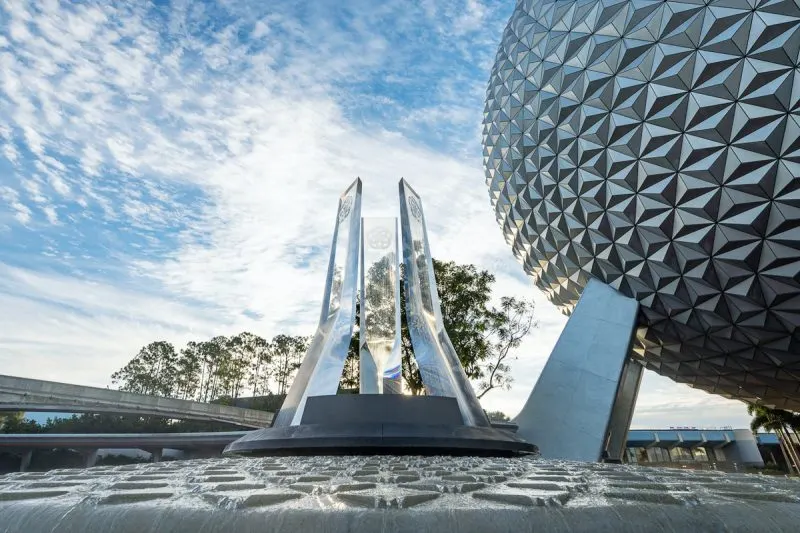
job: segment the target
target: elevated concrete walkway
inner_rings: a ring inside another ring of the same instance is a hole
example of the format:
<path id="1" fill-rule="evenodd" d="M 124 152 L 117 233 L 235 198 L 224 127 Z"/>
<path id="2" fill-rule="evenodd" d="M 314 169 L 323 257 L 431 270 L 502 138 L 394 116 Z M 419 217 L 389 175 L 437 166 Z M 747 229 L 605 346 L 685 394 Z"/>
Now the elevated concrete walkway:
<path id="1" fill-rule="evenodd" d="M 244 431 L 236 432 L 159 433 L 119 434 L 0 434 L 0 451 L 20 456 L 20 471 L 27 471 L 31 463 L 34 450 L 59 448 L 76 450 L 84 456 L 86 467 L 94 466 L 98 457 L 98 451 L 102 449 L 126 449 L 137 448 L 152 454 L 152 462 L 160 462 L 165 448 L 197 453 L 202 456 L 219 456 L 225 447 L 248 433 Z"/>
<path id="2" fill-rule="evenodd" d="M 243 431 L 231 432 L 164 433 L 96 434 L 0 434 L 0 450 L 7 448 L 103 448 L 139 448 L 145 450 L 156 448 L 167 448 L 180 450 L 217 448 L 221 450 L 228 444 L 240 438 L 249 432 Z"/>
<path id="3" fill-rule="evenodd" d="M 217 421 L 229 423 L 249 428 L 264 428 L 271 424 L 273 413 L 251 409 L 139 394 L 114 390 L 17 377 L 0 375 L 0 411 L 21 411 L 129 414 L 144 416 L 162 416 L 170 418 Z"/>

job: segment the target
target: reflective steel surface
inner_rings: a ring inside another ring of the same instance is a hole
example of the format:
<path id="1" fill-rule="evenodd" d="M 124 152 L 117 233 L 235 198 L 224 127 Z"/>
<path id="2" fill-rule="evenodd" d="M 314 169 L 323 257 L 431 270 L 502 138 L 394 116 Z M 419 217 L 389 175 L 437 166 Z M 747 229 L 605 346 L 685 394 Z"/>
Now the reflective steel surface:
<path id="1" fill-rule="evenodd" d="M 396 218 L 365 218 L 361 222 L 361 269 L 359 353 L 360 357 L 360 394 L 402 394 L 400 335 L 400 316 L 399 261 Z"/>
<path id="2" fill-rule="evenodd" d="M 632 411 L 636 396 L 632 394 L 624 395 L 615 406 L 623 368 L 629 357 L 631 341 L 635 331 L 638 303 L 597 280 L 590 280 L 574 312 L 567 323 L 524 407 L 514 420 L 519 426 L 517 435 L 537 445 L 542 456 L 548 459 L 563 459 L 583 461 L 598 461 L 607 443 L 608 430 L 615 410 Z M 627 431 L 627 419 L 616 422 L 617 430 Z M 638 391 L 638 380 L 634 388 Z"/>
<path id="3" fill-rule="evenodd" d="M 361 206 L 362 182 L 357 178 L 340 198 L 319 325 L 306 355 L 300 367 L 284 402 L 275 420 L 274 426 L 300 425 L 307 396 L 336 394 L 352 334 L 355 316 Z"/>
<path id="4" fill-rule="evenodd" d="M 570 313 L 589 279 L 599 279 L 642 303 L 642 312 L 635 352 L 651 370 L 716 394 L 800 410 L 800 99 L 800 6 L 797 2 L 726 0 L 520 0 L 503 34 L 487 91 L 483 137 L 486 178 L 497 217 L 517 258 L 550 300 Z"/>
<path id="5" fill-rule="evenodd" d="M 405 271 L 406 317 L 416 360 L 427 395 L 456 397 L 466 426 L 488 426 L 489 422 L 478 401 L 444 327 L 434 274 L 421 199 L 405 180 L 399 182 L 401 220 L 403 247 L 403 260 Z"/>

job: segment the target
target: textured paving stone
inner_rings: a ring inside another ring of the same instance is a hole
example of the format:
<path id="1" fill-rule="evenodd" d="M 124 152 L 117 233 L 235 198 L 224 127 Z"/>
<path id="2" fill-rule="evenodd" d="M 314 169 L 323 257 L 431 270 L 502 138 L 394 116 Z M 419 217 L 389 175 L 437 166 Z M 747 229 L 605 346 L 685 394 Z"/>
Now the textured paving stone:
<path id="1" fill-rule="evenodd" d="M 296 480 L 301 483 L 304 482 L 310 482 L 327 481 L 331 479 L 331 476 L 321 475 L 312 475 L 308 476 L 301 476 Z"/>
<path id="2" fill-rule="evenodd" d="M 556 482 L 565 482 L 576 481 L 576 479 L 571 477 L 555 475 L 536 475 L 529 478 L 541 481 Z"/>
<path id="3" fill-rule="evenodd" d="M 42 473 L 38 473 L 34 474 L 24 474 L 20 475 L 15 479 L 22 480 L 31 480 L 44 479 L 48 477 L 46 474 Z"/>
<path id="4" fill-rule="evenodd" d="M 217 475 L 213 476 L 210 476 L 204 479 L 203 482 L 211 483 L 228 482 L 243 481 L 246 479 L 244 476 L 228 475 L 223 476 L 221 475 Z"/>
<path id="5" fill-rule="evenodd" d="M 169 485 L 165 482 L 156 483 L 138 482 L 124 482 L 111 485 L 110 490 L 139 490 L 154 489 L 163 488 Z"/>
<path id="6" fill-rule="evenodd" d="M 72 487 L 77 486 L 82 484 L 75 482 L 48 481 L 47 481 L 40 482 L 31 482 L 26 484 L 26 487 L 32 489 L 55 488 L 61 488 Z"/>
<path id="7" fill-rule="evenodd" d="M 609 487 L 625 489 L 649 490 L 664 491 L 672 490 L 673 491 L 687 491 L 689 486 L 685 483 L 671 483 L 673 482 L 664 483 L 643 481 L 625 482 L 612 482 L 608 483 Z"/>
<path id="8" fill-rule="evenodd" d="M 442 480 L 447 481 L 457 481 L 472 482 L 476 481 L 475 476 L 467 475 L 445 475 L 447 476 L 442 476 Z"/>
<path id="9" fill-rule="evenodd" d="M 263 484 L 251 483 L 224 483 L 215 486 L 213 490 L 218 492 L 231 491 L 237 491 L 250 490 L 263 489 L 267 487 Z"/>
<path id="10" fill-rule="evenodd" d="M 172 497 L 174 493 L 166 492 L 122 492 L 124 493 L 112 494 L 101 498 L 98 503 L 103 504 L 126 504 L 150 501 L 164 499 Z"/>
<path id="11" fill-rule="evenodd" d="M 284 502 L 304 497 L 301 494 L 292 492 L 263 492 L 265 493 L 254 494 L 247 497 L 241 502 L 241 507 L 259 507 L 284 503 Z"/>
<path id="12" fill-rule="evenodd" d="M 387 481 L 393 483 L 407 483 L 417 481 L 421 478 L 417 474 L 405 474 L 403 475 L 396 475 L 387 477 Z"/>
<path id="13" fill-rule="evenodd" d="M 620 490 L 610 490 L 604 493 L 605 497 L 642 502 L 665 504 L 679 504 L 684 501 L 667 492 L 643 490 L 636 489 L 630 490 L 618 489 Z"/>
<path id="14" fill-rule="evenodd" d="M 433 492 L 441 492 L 441 486 L 435 484 L 422 482 L 424 483 L 404 483 L 398 484 L 399 488 L 414 490 Z"/>
<path id="15" fill-rule="evenodd" d="M 486 483 L 479 482 L 475 483 L 469 482 L 471 483 L 465 483 L 460 486 L 460 492 L 465 493 L 485 488 L 486 487 Z"/>
<path id="16" fill-rule="evenodd" d="M 51 491 L 24 491 L 4 492 L 0 492 L 0 502 L 8 501 L 33 499 L 50 498 L 61 496 L 68 494 L 68 491 L 60 491 L 55 490 Z"/>
<path id="17" fill-rule="evenodd" d="M 349 505 L 358 507 L 382 509 L 397 509 L 413 507 L 438 498 L 442 495 L 437 492 L 414 492 L 412 493 L 376 493 L 369 494 L 355 493 L 341 493 L 336 495 L 339 500 Z"/>
<path id="18" fill-rule="evenodd" d="M 556 491 L 563 490 L 564 486 L 553 483 L 543 482 L 510 482 L 506 485 L 513 488 L 529 489 L 534 490 L 545 490 Z"/>
<path id="19" fill-rule="evenodd" d="M 323 530 L 335 533 L 370 531 L 434 531 L 438 532 L 511 530 L 525 533 L 534 524 L 542 530 L 596 531 L 601 523 L 605 531 L 784 531 L 796 533 L 800 517 L 800 483 L 786 478 L 679 471 L 665 469 L 547 461 L 531 458 L 500 459 L 436 457 L 403 457 L 401 461 L 388 457 L 343 457 L 331 458 L 285 457 L 276 462 L 259 459 L 190 460 L 170 464 L 169 470 L 156 463 L 117 468 L 54 471 L 34 476 L 16 473 L 0 477 L 0 532 L 139 533 L 150 531 L 298 532 Z M 293 476 L 275 475 L 284 472 L 301 473 Z M 356 476 L 365 470 L 376 474 Z M 405 475 L 414 481 L 399 482 Z M 4 527 L 13 518 L 15 526 Z"/>
<path id="20" fill-rule="evenodd" d="M 338 485 L 333 488 L 333 492 L 343 492 L 365 490 L 369 489 L 373 489 L 378 486 L 374 483 L 349 483 L 345 484 Z"/>
<path id="21" fill-rule="evenodd" d="M 475 492 L 471 495 L 477 499 L 505 504 L 525 506 L 539 506 L 545 504 L 545 499 L 521 493 L 499 493 Z"/>

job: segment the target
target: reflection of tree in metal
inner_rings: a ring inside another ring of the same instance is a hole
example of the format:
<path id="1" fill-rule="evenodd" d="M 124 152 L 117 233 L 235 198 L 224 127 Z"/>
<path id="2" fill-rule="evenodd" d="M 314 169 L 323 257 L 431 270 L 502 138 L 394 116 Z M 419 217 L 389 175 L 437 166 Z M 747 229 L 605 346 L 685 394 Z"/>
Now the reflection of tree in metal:
<path id="1" fill-rule="evenodd" d="M 394 286 L 396 281 L 396 273 L 397 266 L 391 262 L 391 257 L 386 257 L 371 266 L 365 280 L 366 310 L 366 323 L 370 344 L 374 341 L 393 341 L 396 333 L 395 315 L 396 307 Z"/>
<path id="2" fill-rule="evenodd" d="M 419 288 L 420 300 L 423 308 L 428 314 L 432 315 L 435 313 L 434 308 L 432 288 L 432 283 L 435 283 L 435 277 L 427 256 L 425 253 L 424 247 L 421 242 L 414 242 L 415 260 L 419 281 Z"/>
<path id="3" fill-rule="evenodd" d="M 400 375 L 400 320 L 399 297 L 399 270 L 397 252 L 396 218 L 366 218 L 362 221 L 364 234 L 362 254 L 361 316 L 360 323 L 361 393 L 402 393 Z"/>
<path id="4" fill-rule="evenodd" d="M 330 291 L 330 299 L 328 309 L 328 316 L 333 316 L 339 310 L 341 303 L 341 296 L 344 279 L 342 266 L 334 265 L 334 269 L 330 283 L 331 288 Z"/>

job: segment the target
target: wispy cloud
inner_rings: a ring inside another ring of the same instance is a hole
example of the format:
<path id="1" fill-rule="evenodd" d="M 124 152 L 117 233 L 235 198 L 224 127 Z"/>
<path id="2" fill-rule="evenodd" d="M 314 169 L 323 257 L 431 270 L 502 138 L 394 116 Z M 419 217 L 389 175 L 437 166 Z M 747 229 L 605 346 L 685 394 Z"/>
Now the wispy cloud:
<path id="1" fill-rule="evenodd" d="M 345 5 L 329 2 L 174 2 L 168 8 L 142 2 L 8 2 L 0 5 L 0 279 L 0 362 L 5 372 L 100 384 L 146 341 L 161 337 L 181 343 L 190 338 L 250 329 L 263 335 L 310 332 L 316 319 L 337 196 L 356 175 L 365 179 L 365 214 L 396 212 L 397 180 L 406 176 L 423 195 L 433 248 L 439 257 L 477 264 L 498 274 L 498 293 L 537 299 L 541 327 L 520 350 L 515 389 L 487 396 L 487 407 L 514 413 L 522 404 L 565 321 L 524 278 L 496 226 L 483 181 L 479 130 L 486 79 L 511 3 L 359 0 Z"/>

